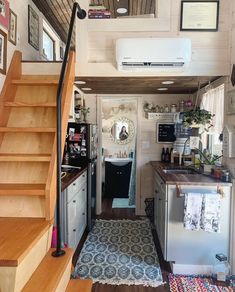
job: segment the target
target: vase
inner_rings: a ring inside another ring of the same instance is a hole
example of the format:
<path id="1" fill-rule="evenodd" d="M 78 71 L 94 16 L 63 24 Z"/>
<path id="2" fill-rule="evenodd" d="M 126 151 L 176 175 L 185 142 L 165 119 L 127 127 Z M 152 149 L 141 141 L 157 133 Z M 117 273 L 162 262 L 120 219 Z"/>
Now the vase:
<path id="1" fill-rule="evenodd" d="M 86 123 L 87 123 L 87 113 L 83 113 L 83 122 Z"/>
<path id="2" fill-rule="evenodd" d="M 213 167 L 213 165 L 204 164 L 204 172 L 209 174 L 210 172 L 211 174 L 211 170 Z"/>

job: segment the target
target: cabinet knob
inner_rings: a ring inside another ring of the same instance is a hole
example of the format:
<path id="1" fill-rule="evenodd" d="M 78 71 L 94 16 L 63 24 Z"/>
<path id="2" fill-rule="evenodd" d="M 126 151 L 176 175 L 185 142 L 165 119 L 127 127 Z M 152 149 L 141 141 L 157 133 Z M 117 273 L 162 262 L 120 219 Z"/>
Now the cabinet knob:
<path id="1" fill-rule="evenodd" d="M 73 183 L 73 186 L 77 185 L 75 184 L 77 183 Z"/>
<path id="2" fill-rule="evenodd" d="M 83 193 L 85 190 L 86 189 L 82 189 Z"/>
<path id="3" fill-rule="evenodd" d="M 122 174 L 122 172 L 119 172 L 119 174 Z"/>
<path id="4" fill-rule="evenodd" d="M 160 201 L 163 199 L 159 198 L 159 202 Z"/>
<path id="5" fill-rule="evenodd" d="M 76 200 L 73 200 L 73 203 L 76 203 Z"/>
<path id="6" fill-rule="evenodd" d="M 73 232 L 76 232 L 76 229 L 73 229 Z"/>
<path id="7" fill-rule="evenodd" d="M 82 214 L 84 217 L 85 213 L 85 212 L 83 212 Z"/>
<path id="8" fill-rule="evenodd" d="M 85 174 L 83 174 L 82 177 L 85 177 Z"/>

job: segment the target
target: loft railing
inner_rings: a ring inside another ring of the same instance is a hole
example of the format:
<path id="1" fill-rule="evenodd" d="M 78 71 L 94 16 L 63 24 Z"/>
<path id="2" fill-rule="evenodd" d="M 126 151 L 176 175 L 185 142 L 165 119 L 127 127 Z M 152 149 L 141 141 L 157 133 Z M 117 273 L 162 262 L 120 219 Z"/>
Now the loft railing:
<path id="1" fill-rule="evenodd" d="M 67 39 L 64 56 L 61 69 L 57 93 L 57 134 L 56 138 L 57 144 L 57 188 L 56 211 L 57 233 L 57 239 L 56 250 L 52 254 L 55 258 L 64 255 L 65 253 L 61 246 L 61 220 L 60 216 L 61 210 L 61 173 L 62 151 L 61 142 L 62 134 L 61 136 L 62 124 L 61 126 L 62 110 L 61 108 L 62 104 L 62 100 L 61 102 L 65 75 L 67 65 L 72 36 L 76 15 L 79 19 L 83 19 L 87 16 L 85 10 L 81 9 L 78 3 L 76 1 L 73 5 L 72 13 L 69 28 Z"/>

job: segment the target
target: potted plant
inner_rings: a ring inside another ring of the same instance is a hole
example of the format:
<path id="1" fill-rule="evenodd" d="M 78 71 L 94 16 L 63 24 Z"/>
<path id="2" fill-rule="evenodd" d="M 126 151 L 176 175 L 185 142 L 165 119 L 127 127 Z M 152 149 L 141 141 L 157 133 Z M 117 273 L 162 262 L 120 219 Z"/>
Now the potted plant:
<path id="1" fill-rule="evenodd" d="M 213 155 L 207 151 L 202 151 L 199 149 L 197 149 L 200 155 L 200 161 L 203 166 L 204 172 L 206 173 L 210 173 L 211 171 L 211 170 L 223 155 Z"/>
<path id="2" fill-rule="evenodd" d="M 209 128 L 214 125 L 212 125 L 212 120 L 214 116 L 215 115 L 206 110 L 202 109 L 201 110 L 198 106 L 196 109 L 188 111 L 184 113 L 183 122 L 184 126 L 194 128 L 192 127 L 198 128 L 203 125 L 203 126 L 207 126 L 207 128 Z"/>

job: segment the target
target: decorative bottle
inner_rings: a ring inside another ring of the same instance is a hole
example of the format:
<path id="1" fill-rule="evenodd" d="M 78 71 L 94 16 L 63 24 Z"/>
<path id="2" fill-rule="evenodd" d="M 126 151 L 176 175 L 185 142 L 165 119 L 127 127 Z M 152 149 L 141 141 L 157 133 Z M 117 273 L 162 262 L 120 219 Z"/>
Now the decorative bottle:
<path id="1" fill-rule="evenodd" d="M 165 157 L 166 159 L 165 155 L 166 156 L 165 148 L 163 146 L 161 156 L 161 162 L 165 162 Z"/>
<path id="2" fill-rule="evenodd" d="M 166 149 L 165 158 L 165 162 L 169 163 L 170 161 L 170 155 L 169 148 Z"/>

